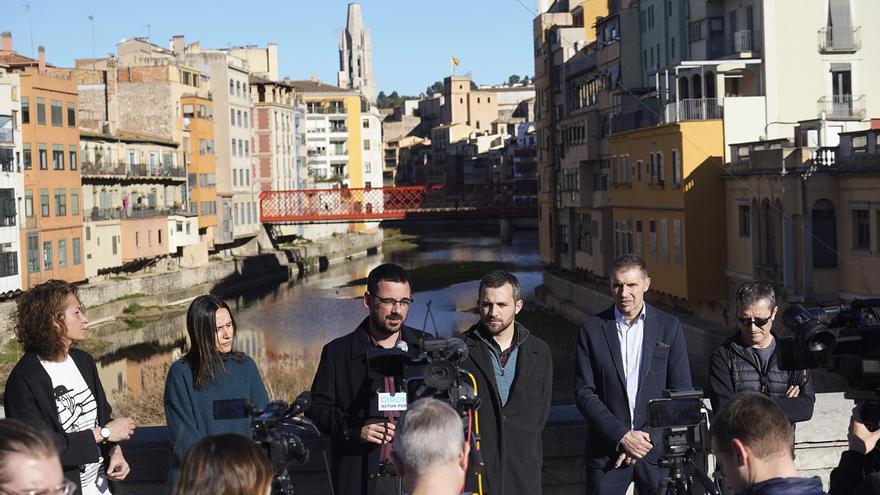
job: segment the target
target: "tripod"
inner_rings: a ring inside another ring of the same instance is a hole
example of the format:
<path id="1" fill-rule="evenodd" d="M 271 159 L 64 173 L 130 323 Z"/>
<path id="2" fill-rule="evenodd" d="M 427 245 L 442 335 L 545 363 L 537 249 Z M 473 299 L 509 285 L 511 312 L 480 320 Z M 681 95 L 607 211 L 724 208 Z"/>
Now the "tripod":
<path id="1" fill-rule="evenodd" d="M 669 452 L 660 458 L 657 465 L 663 468 L 669 468 L 669 474 L 658 486 L 657 495 L 693 495 L 694 474 L 706 493 L 712 495 L 721 495 L 721 493 L 710 478 L 694 464 L 692 457 L 695 451 L 687 446 L 677 446 L 669 448 Z M 688 467 L 691 474 L 684 472 Z"/>

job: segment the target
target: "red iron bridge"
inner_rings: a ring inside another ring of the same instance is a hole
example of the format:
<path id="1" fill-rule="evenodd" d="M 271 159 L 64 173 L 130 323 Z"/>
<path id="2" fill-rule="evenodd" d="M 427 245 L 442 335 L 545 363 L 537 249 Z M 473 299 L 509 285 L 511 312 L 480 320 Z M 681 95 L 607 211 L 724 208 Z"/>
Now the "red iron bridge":
<path id="1" fill-rule="evenodd" d="M 513 218 L 537 216 L 537 184 L 534 179 L 515 182 L 448 186 L 436 185 L 366 188 L 318 189 L 282 191 L 265 191 L 260 194 L 261 210 L 261 223 L 277 224 L 338 223 L 419 219 L 482 218 Z"/>

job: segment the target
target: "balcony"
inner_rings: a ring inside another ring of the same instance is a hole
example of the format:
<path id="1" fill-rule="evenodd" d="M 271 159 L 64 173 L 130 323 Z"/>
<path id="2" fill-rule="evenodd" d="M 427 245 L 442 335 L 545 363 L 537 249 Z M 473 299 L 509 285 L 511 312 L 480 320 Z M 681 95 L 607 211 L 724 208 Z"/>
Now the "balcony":
<path id="1" fill-rule="evenodd" d="M 82 174 L 85 176 L 116 176 L 128 178 L 159 177 L 157 178 L 186 178 L 186 172 L 184 168 L 165 165 L 128 164 L 119 161 L 116 165 L 101 163 L 86 162 L 82 164 Z"/>
<path id="2" fill-rule="evenodd" d="M 714 98 L 703 98 L 701 99 L 683 99 L 677 102 L 667 103 L 665 111 L 666 123 L 685 121 L 721 119 L 723 116 L 723 107 L 718 104 L 718 100 Z"/>
<path id="3" fill-rule="evenodd" d="M 308 114 L 316 114 L 337 115 L 346 113 L 344 107 L 309 107 L 306 112 Z"/>
<path id="4" fill-rule="evenodd" d="M 856 27 L 851 29 L 843 30 L 839 30 L 836 34 L 832 28 L 823 28 L 818 31 L 818 49 L 820 53 L 850 53 L 858 51 L 861 47 L 860 28 Z"/>
<path id="5" fill-rule="evenodd" d="M 14 142 L 14 136 L 12 128 L 1 127 L 0 130 L 0 143 L 6 144 Z"/>
<path id="6" fill-rule="evenodd" d="M 824 113 L 826 118 L 830 119 L 845 120 L 861 120 L 865 118 L 866 112 L 866 99 L 865 95 L 833 95 L 823 97 L 818 100 L 818 112 L 820 115 Z"/>

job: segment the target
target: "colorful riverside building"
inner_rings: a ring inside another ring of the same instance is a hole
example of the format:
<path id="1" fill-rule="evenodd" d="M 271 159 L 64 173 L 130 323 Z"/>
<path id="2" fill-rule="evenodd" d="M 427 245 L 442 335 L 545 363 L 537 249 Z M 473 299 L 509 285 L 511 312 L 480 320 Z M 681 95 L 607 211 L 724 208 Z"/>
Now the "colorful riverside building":
<path id="1" fill-rule="evenodd" d="M 22 166 L 24 177 L 24 221 L 21 226 L 21 243 L 25 248 L 25 260 L 21 286 L 26 289 L 52 278 L 73 281 L 85 280 L 82 248 L 83 224 L 80 199 L 81 179 L 78 156 L 79 144 L 79 131 L 77 127 L 78 96 L 76 83 L 63 71 L 46 64 L 44 47 L 38 47 L 38 60 L 25 57 L 12 50 L 11 35 L 4 38 L 4 49 L 0 53 L 0 64 L 19 75 L 21 92 Z"/>

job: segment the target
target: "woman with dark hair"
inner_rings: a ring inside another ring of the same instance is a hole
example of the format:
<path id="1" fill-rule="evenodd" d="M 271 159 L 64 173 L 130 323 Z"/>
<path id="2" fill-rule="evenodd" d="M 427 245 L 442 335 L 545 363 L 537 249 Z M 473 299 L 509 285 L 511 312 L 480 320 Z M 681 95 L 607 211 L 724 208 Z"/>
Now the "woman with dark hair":
<path id="1" fill-rule="evenodd" d="M 27 291 L 19 297 L 12 319 L 15 333 L 26 352 L 10 373 L 6 385 L 4 403 L 6 416 L 31 424 L 53 435 L 55 441 L 60 447 L 59 454 L 65 477 L 76 483 L 83 495 L 105 495 L 116 491 L 115 481 L 124 479 L 129 474 L 129 467 L 117 442 L 128 440 L 134 431 L 134 422 L 129 418 L 111 419 L 111 410 L 98 375 L 94 359 L 88 353 L 70 346 L 85 339 L 86 318 L 75 285 L 59 280 L 50 280 Z"/>
<path id="2" fill-rule="evenodd" d="M 272 486 L 273 471 L 266 454 L 249 438 L 236 434 L 224 434 L 203 438 L 194 445 L 184 458 L 179 477 L 174 489 L 174 495 L 270 495 Z"/>
<path id="3" fill-rule="evenodd" d="M 225 433 L 236 433 L 250 437 L 250 418 L 218 419 L 214 418 L 215 404 L 223 404 L 217 401 L 240 400 L 262 409 L 268 402 L 268 395 L 258 370 L 254 361 L 243 353 L 232 350 L 236 326 L 230 308 L 224 301 L 212 295 L 202 295 L 193 300 L 187 312 L 186 323 L 191 346 L 188 353 L 170 367 L 165 386 L 164 401 L 166 421 L 169 429 L 171 452 L 171 467 L 166 488 L 169 493 L 177 478 L 182 461 L 190 448 L 203 437 Z"/>

